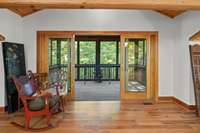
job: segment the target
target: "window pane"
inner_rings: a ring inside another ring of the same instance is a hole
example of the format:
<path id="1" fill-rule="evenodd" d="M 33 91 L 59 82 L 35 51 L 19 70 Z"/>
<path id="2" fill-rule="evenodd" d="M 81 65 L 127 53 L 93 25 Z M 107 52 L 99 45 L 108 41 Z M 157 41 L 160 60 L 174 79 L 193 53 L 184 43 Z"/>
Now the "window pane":
<path id="1" fill-rule="evenodd" d="M 126 77 L 124 77 L 128 80 L 126 80 L 125 89 L 126 87 L 127 91 L 138 92 L 142 92 L 146 91 L 146 55 L 146 40 L 139 40 L 139 41 L 136 39 L 130 39 L 129 41 L 128 39 L 128 44 L 126 48 L 125 49 L 126 53 L 125 55 L 127 64 L 126 67 L 128 71 L 124 72 L 126 73 Z"/>
<path id="2" fill-rule="evenodd" d="M 96 54 L 96 42 L 94 41 L 80 41 L 80 64 L 95 64 Z"/>
<path id="3" fill-rule="evenodd" d="M 68 45 L 69 41 L 65 40 L 62 40 L 61 43 L 61 50 L 60 48 L 61 52 L 61 64 L 67 64 L 67 58 L 68 54 L 67 56 L 68 51 L 68 47 L 69 43 Z"/>
<path id="4" fill-rule="evenodd" d="M 127 48 L 128 46 L 128 64 L 135 64 L 136 63 L 135 56 L 135 51 L 134 53 L 135 49 L 135 42 L 129 42 Z"/>
<path id="5" fill-rule="evenodd" d="M 145 40 L 143 41 L 139 41 L 139 50 L 138 63 L 140 65 L 144 65 L 142 66 L 146 65 L 146 54 L 145 56 L 146 52 L 146 41 Z"/>
<path id="6" fill-rule="evenodd" d="M 49 51 L 49 55 L 50 59 L 49 63 L 50 65 L 54 65 L 57 64 L 57 40 L 51 40 L 49 44 L 49 49 L 50 47 Z"/>
<path id="7" fill-rule="evenodd" d="M 101 53 L 100 58 L 100 63 L 103 64 L 116 64 L 116 51 L 117 53 L 116 46 L 117 42 L 115 41 L 101 41 L 101 51 L 100 49 Z"/>

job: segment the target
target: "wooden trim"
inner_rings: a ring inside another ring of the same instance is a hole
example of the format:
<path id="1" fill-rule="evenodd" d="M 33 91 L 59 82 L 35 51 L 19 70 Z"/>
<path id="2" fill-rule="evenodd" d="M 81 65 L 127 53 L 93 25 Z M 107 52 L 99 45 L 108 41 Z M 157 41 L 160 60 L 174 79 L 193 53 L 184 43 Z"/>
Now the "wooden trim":
<path id="1" fill-rule="evenodd" d="M 155 93 L 154 91 L 155 97 L 155 101 L 157 102 L 158 101 L 158 97 L 159 93 L 158 95 L 159 87 L 159 81 L 158 83 L 159 77 L 158 73 L 159 69 L 159 65 L 158 67 L 159 61 L 159 52 L 158 45 L 159 39 L 158 41 L 159 35 L 157 31 L 155 34 L 155 42 L 154 46 L 155 44 L 154 51 L 155 49 L 154 56 L 155 60 L 154 61 L 155 65 L 154 68 L 155 66 L 154 72 L 155 76 L 154 74 L 154 89 Z"/>
<path id="2" fill-rule="evenodd" d="M 74 43 L 72 42 L 73 40 L 73 33 L 64 31 L 38 31 L 37 34 L 37 73 L 48 73 L 48 39 L 51 38 L 72 38 L 71 43 Z M 74 76 L 73 71 L 76 71 L 73 69 L 70 70 L 72 78 L 71 76 L 70 80 L 71 84 L 71 90 L 73 90 L 69 92 L 69 97 L 68 95 L 67 99 L 73 99 L 74 95 L 74 87 L 73 89 L 74 85 L 73 85 L 74 83 L 73 78 Z M 72 62 L 73 64 L 73 61 Z"/>
<path id="3" fill-rule="evenodd" d="M 42 30 L 44 31 L 36 31 L 38 32 L 42 32 L 48 34 L 50 37 L 50 35 L 52 36 L 56 35 L 54 36 L 67 35 L 73 37 L 73 35 L 91 35 L 89 36 L 93 35 L 97 36 L 99 35 L 103 35 L 107 36 L 106 35 L 110 36 L 115 35 L 119 35 L 123 34 L 128 36 L 130 34 L 136 34 L 141 36 L 149 33 L 153 34 L 157 34 L 159 32 L 155 31 L 101 31 L 103 30 L 95 31 L 80 31 L 76 30 L 68 31 L 48 31 Z"/>
<path id="4" fill-rule="evenodd" d="M 70 94 L 71 92 L 70 96 L 72 97 L 73 100 L 75 96 L 75 56 L 76 58 L 75 53 L 75 36 L 73 35 L 71 39 L 71 91 Z"/>
<path id="5" fill-rule="evenodd" d="M 122 99 L 145 99 L 152 100 L 156 102 L 158 101 L 158 56 L 158 32 L 123 32 L 121 35 L 121 45 L 120 50 L 121 48 L 121 54 L 120 75 L 121 75 L 120 80 L 120 94 Z M 125 62 L 124 58 L 125 52 L 124 42 L 126 38 L 146 38 L 147 42 L 147 52 L 148 56 L 147 67 L 147 81 L 149 81 L 147 84 L 147 90 L 145 94 L 140 93 L 126 92 L 125 93 L 125 88 L 124 88 L 126 80 L 125 82 L 124 77 L 124 66 Z M 152 40 L 153 37 L 153 42 Z"/>
<path id="6" fill-rule="evenodd" d="M 0 34 L 0 41 L 5 41 L 5 37 L 4 36 Z"/>
<path id="7" fill-rule="evenodd" d="M 189 105 L 175 97 L 173 97 L 174 102 L 190 110 L 196 110 L 196 106 L 194 105 Z"/>
<path id="8" fill-rule="evenodd" d="M 188 39 L 191 41 L 200 41 L 200 31 L 199 31 L 193 35 Z"/>
<path id="9" fill-rule="evenodd" d="M 152 79 L 152 74 L 151 70 L 152 71 L 151 67 L 153 62 L 152 61 L 154 60 L 151 60 L 152 56 L 151 57 L 152 53 L 151 54 L 152 50 L 151 37 L 151 36 L 150 34 L 147 34 L 146 37 L 147 53 L 147 60 L 146 73 L 147 71 L 146 75 L 147 73 L 146 78 L 147 76 L 146 83 L 146 95 L 147 99 L 151 99 L 152 91 L 152 80 L 151 77 Z"/>
<path id="10" fill-rule="evenodd" d="M 124 83 L 125 85 L 124 81 L 125 83 L 124 78 L 124 68 L 125 70 L 124 66 L 125 60 L 124 62 L 125 54 L 125 48 L 123 44 L 125 43 L 125 41 L 121 35 L 120 38 L 120 99 L 124 99 L 125 95 L 124 88 Z"/>
<path id="11" fill-rule="evenodd" d="M 6 111 L 6 107 L 0 107 L 0 113 L 5 113 Z"/>
<path id="12" fill-rule="evenodd" d="M 43 8 L 57 8 L 55 9 L 62 8 L 60 9 L 67 8 L 78 9 L 82 8 L 87 9 L 140 9 L 159 10 L 196 10 L 200 9 L 200 1 L 198 0 L 149 0 L 113 0 L 109 1 L 101 0 L 55 0 L 7 0 L 1 0 L 0 2 L 0 6 L 1 8 L 20 7 L 25 7 L 30 6 L 34 7 L 35 6 Z"/>
<path id="13" fill-rule="evenodd" d="M 122 41 L 121 44 L 123 44 L 124 36 L 126 37 L 143 38 L 149 38 L 149 41 L 147 42 L 151 43 L 150 40 L 151 35 L 155 35 L 155 47 L 153 48 L 154 50 L 154 55 L 150 55 L 154 58 L 154 64 L 153 68 L 154 70 L 153 81 L 154 81 L 153 85 L 155 85 L 155 89 L 153 92 L 154 93 L 151 97 L 153 97 L 154 101 L 157 101 L 158 93 L 158 71 L 158 67 L 156 63 L 158 63 L 157 58 L 159 57 L 155 57 L 153 56 L 158 56 L 158 50 L 157 46 L 158 44 L 157 40 L 158 32 L 154 31 L 144 31 L 146 32 L 138 31 L 132 31 L 134 32 L 128 31 L 38 31 L 37 33 L 38 37 L 37 44 L 37 72 L 48 72 L 48 54 L 44 54 L 48 52 L 43 50 L 45 49 L 48 50 L 47 47 L 47 41 L 49 37 L 59 37 L 57 38 L 64 37 L 69 37 L 73 39 L 74 40 L 75 35 L 105 35 L 103 36 L 110 35 L 120 35 L 121 41 Z M 123 99 L 131 99 L 131 96 L 127 95 L 123 90 L 124 89 L 120 89 L 120 97 Z M 145 99 L 146 95 L 140 93 L 136 93 L 134 99 Z M 120 68 L 121 66 L 120 72 L 123 73 L 124 69 L 124 56 L 121 56 Z M 124 76 L 123 74 L 119 74 L 121 75 L 120 80 L 120 88 L 124 88 Z M 72 66 L 71 73 L 72 79 L 76 78 L 75 77 L 75 71 Z M 124 55 L 124 47 L 125 46 L 121 45 L 121 55 Z M 74 81 L 71 81 L 72 88 L 74 88 Z M 148 92 L 148 99 L 150 98 L 150 92 L 151 94 L 153 93 L 149 91 Z M 74 89 L 70 89 L 73 91 L 71 92 L 74 96 Z M 72 50 L 72 54 L 74 50 L 74 46 L 72 45 L 73 46 Z M 72 65 L 73 67 L 74 63 L 72 60 Z M 73 53 L 71 56 L 74 57 Z M 44 39 L 39 39 L 42 38 Z M 151 50 L 150 53 L 152 52 Z"/>
<path id="14" fill-rule="evenodd" d="M 158 96 L 158 101 L 161 102 L 165 101 L 172 102 L 173 102 L 189 110 L 196 110 L 196 106 L 194 105 L 189 105 L 186 103 L 173 96 L 160 96 L 159 98 Z"/>
<path id="15" fill-rule="evenodd" d="M 48 38 L 61 38 L 63 37 L 72 38 L 73 34 L 74 33 L 63 31 L 38 31 L 37 34 L 37 72 L 40 73 L 48 73 Z"/>
<path id="16" fill-rule="evenodd" d="M 26 6 L 28 7 L 19 8 L 15 7 L 11 7 L 9 8 L 8 6 L 8 9 L 17 14 L 21 16 L 22 17 L 27 16 L 34 13 L 39 11 L 43 9 L 40 9 L 40 7 L 36 8 L 38 7 L 30 6 Z"/>
<path id="17" fill-rule="evenodd" d="M 187 11 L 183 10 L 154 10 L 157 12 L 161 14 L 169 17 L 173 19 L 174 18 L 177 16 L 178 16 L 184 13 L 185 12 Z"/>
<path id="18" fill-rule="evenodd" d="M 173 100 L 173 96 L 159 96 L 158 98 L 158 102 L 164 102 L 162 101 L 167 102 L 165 101 L 170 102 L 168 101 L 172 102 L 175 100 Z"/>

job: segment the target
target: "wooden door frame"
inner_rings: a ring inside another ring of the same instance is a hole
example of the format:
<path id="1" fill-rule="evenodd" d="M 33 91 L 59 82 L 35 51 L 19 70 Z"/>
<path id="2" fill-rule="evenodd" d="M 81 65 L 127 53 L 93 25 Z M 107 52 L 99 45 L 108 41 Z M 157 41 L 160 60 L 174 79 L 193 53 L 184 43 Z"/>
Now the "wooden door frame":
<path id="1" fill-rule="evenodd" d="M 71 40 L 71 58 L 74 58 L 75 49 L 74 42 L 74 34 L 72 32 L 62 31 L 38 31 L 37 34 L 37 73 L 48 73 L 48 39 L 51 38 L 70 38 Z M 73 60 L 71 60 L 70 77 L 70 92 L 68 92 L 69 96 L 65 98 L 68 99 L 74 99 L 74 80 L 73 80 L 75 76 L 75 70 L 74 65 L 75 67 L 75 61 Z"/>
<path id="2" fill-rule="evenodd" d="M 120 91 L 121 99 L 139 99 L 157 101 L 158 99 L 158 58 L 158 32 L 134 32 L 132 33 L 125 33 L 121 34 L 121 49 L 120 72 L 120 76 L 121 74 L 120 81 Z M 125 49 L 124 42 L 126 38 L 146 38 L 147 42 L 147 81 L 150 81 L 148 82 L 147 83 L 147 89 L 145 94 L 140 92 L 133 93 L 131 92 L 127 93 L 124 87 L 126 81 L 124 81 L 125 77 L 124 78 L 125 67 L 124 69 L 125 61 Z M 154 47 L 151 43 L 151 36 L 154 36 L 154 43 L 153 41 Z"/>
<path id="3" fill-rule="evenodd" d="M 71 37 L 73 42 L 75 42 L 74 37 L 75 39 L 75 35 L 119 35 L 121 39 L 120 48 L 122 48 L 123 47 L 122 36 L 129 36 L 133 37 L 133 35 L 138 36 L 145 36 L 143 35 L 149 36 L 154 35 L 155 37 L 154 43 L 154 47 L 150 48 L 154 53 L 149 56 L 148 60 L 152 61 L 154 65 L 153 64 L 153 68 L 150 69 L 153 70 L 153 74 L 151 74 L 151 79 L 153 79 L 151 83 L 151 85 L 153 85 L 154 90 L 152 91 L 153 90 L 148 91 L 147 98 L 150 98 L 150 95 L 153 95 L 152 99 L 157 102 L 158 100 L 158 32 L 156 31 L 108 31 L 37 31 L 37 72 L 47 72 L 43 70 L 49 69 L 48 68 L 48 64 L 45 63 L 48 62 L 48 55 L 47 53 L 45 57 L 44 54 L 46 53 L 41 53 L 41 49 L 43 49 L 39 46 L 42 45 L 46 44 L 49 37 Z M 123 51 L 121 52 L 120 52 L 120 99 L 131 99 L 136 99 L 135 98 L 127 96 L 126 98 L 124 96 L 124 75 L 122 74 L 121 73 L 123 73 L 124 65 L 123 60 L 121 60 L 123 54 L 124 55 Z M 71 74 L 71 78 L 73 79 L 71 83 L 72 86 L 71 91 L 72 89 L 69 99 L 74 99 L 74 91 L 75 71 L 75 60 L 72 60 Z M 75 47 L 76 46 L 72 45 L 71 57 L 75 59 Z M 152 40 L 146 40 L 149 42 Z M 137 99 L 140 95 L 136 97 Z M 151 52 L 149 51 L 149 53 L 153 53 Z M 41 65 L 42 63 L 43 61 L 43 65 Z M 47 67 L 44 66 L 47 65 Z"/>

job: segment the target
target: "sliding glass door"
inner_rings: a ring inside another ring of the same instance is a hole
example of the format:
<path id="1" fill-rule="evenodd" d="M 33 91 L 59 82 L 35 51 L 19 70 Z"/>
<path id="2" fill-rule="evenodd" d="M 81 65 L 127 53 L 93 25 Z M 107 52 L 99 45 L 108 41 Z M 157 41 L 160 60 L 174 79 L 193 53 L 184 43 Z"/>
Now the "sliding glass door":
<path id="1" fill-rule="evenodd" d="M 146 40 L 145 38 L 141 39 L 133 38 L 127 38 L 125 44 L 125 70 L 126 68 L 125 75 L 125 81 L 126 81 L 125 85 L 126 91 L 131 92 L 136 92 L 145 93 L 146 91 L 147 86 L 146 85 L 146 79 L 147 61 Z"/>
<path id="2" fill-rule="evenodd" d="M 58 82 L 62 81 L 65 87 L 66 93 L 69 91 L 70 91 L 71 85 L 69 81 L 70 81 L 70 72 L 71 66 L 70 68 L 71 58 L 71 51 L 70 47 L 71 43 L 71 39 L 69 38 L 49 38 L 48 53 L 48 58 L 49 62 L 48 69 L 48 78 L 51 83 L 54 82 Z"/>
<path id="3" fill-rule="evenodd" d="M 157 48 L 155 40 L 156 42 L 155 36 L 154 34 L 146 33 L 137 33 L 133 34 L 126 34 L 121 36 L 121 80 L 120 78 L 121 84 L 121 98 L 124 99 L 150 99 L 155 100 L 155 84 L 157 84 L 157 81 L 155 80 L 156 64 L 155 64 L 157 60 L 155 54 L 158 52 L 153 48 Z"/>
<path id="4" fill-rule="evenodd" d="M 74 39 L 74 35 L 70 33 L 66 32 L 45 32 L 40 31 L 42 32 L 38 32 L 37 37 L 37 72 L 40 73 L 47 73 L 48 75 L 48 80 L 50 83 L 61 82 L 62 82 L 65 87 L 64 88 L 61 92 L 62 94 L 67 96 L 67 98 L 72 99 L 74 98 L 74 88 L 75 60 L 74 49 L 75 51 Z"/>
<path id="5" fill-rule="evenodd" d="M 114 37 L 106 36 L 101 40 L 97 39 L 98 36 L 94 36 L 86 38 L 82 36 L 76 36 L 77 45 L 75 45 L 75 38 L 76 33 L 72 32 L 54 32 L 42 31 L 37 33 L 37 73 L 48 73 L 50 81 L 54 82 L 60 78 L 65 81 L 68 94 L 69 98 L 72 99 L 74 98 L 75 65 L 75 59 L 76 61 L 76 69 L 77 73 L 76 78 L 79 80 L 83 79 L 85 80 L 89 71 L 83 71 L 81 67 L 87 64 L 94 64 L 94 66 L 90 65 L 86 67 L 93 67 L 91 73 L 91 78 L 97 78 L 105 80 L 107 79 L 112 80 L 116 80 L 120 79 L 120 91 L 121 99 L 150 99 L 157 100 L 158 86 L 158 55 L 157 32 L 141 32 L 137 33 L 133 32 L 116 33 L 120 34 Z M 109 71 L 106 67 L 105 64 L 109 66 Z M 112 72 L 110 68 L 114 68 Z M 106 34 L 103 31 L 102 35 Z M 75 47 L 77 47 L 75 53 Z M 89 42 L 86 44 L 87 40 Z M 58 75 L 62 75 L 61 77 Z"/>

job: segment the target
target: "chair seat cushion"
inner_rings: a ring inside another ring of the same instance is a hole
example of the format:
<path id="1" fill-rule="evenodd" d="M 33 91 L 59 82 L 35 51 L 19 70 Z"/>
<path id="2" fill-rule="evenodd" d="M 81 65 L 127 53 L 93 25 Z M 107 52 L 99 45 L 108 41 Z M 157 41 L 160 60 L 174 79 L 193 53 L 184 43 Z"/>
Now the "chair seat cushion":
<path id="1" fill-rule="evenodd" d="M 28 101 L 28 107 L 30 111 L 39 111 L 45 108 L 45 98 L 43 97 L 39 97 L 33 100 Z M 49 107 L 51 108 L 59 102 L 59 96 L 55 96 L 57 95 L 49 97 L 48 101 L 49 99 Z"/>

